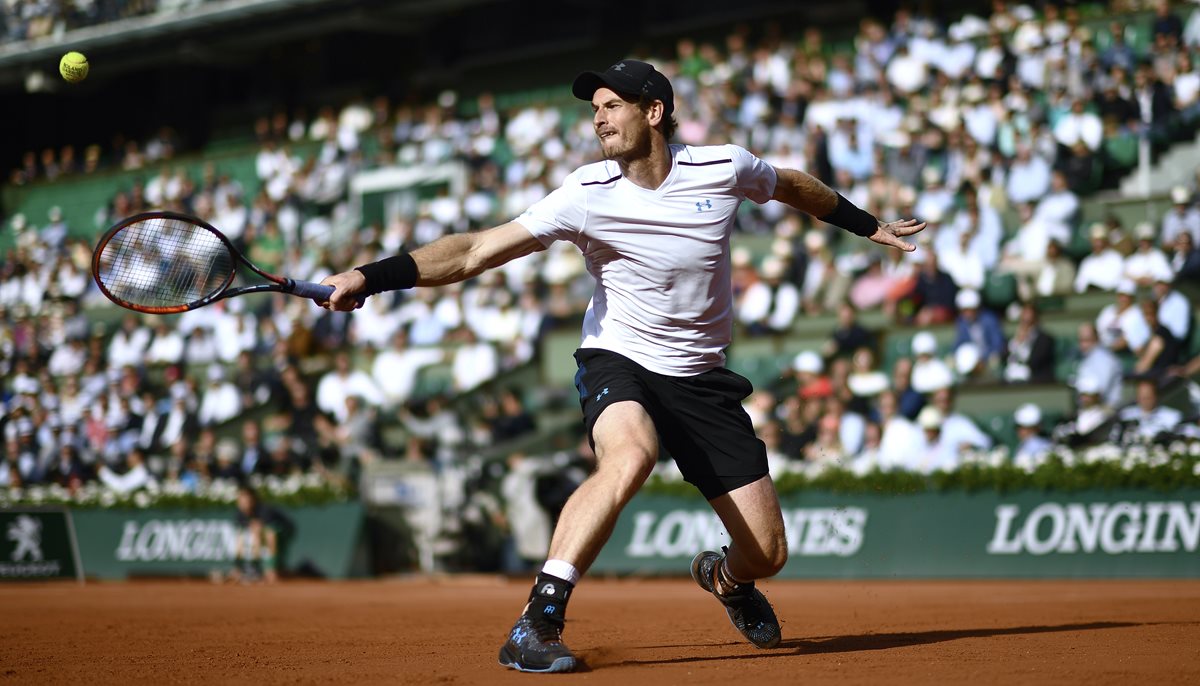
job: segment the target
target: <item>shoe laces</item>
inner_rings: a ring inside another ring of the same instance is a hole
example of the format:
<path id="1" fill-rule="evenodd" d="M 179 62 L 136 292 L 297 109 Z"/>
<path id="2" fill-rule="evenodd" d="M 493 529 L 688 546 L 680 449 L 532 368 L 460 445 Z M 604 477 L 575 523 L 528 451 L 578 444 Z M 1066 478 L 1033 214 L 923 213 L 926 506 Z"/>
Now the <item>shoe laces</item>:
<path id="1" fill-rule="evenodd" d="M 544 643 L 556 642 L 561 642 L 561 636 L 563 627 L 557 623 L 544 618 L 534 617 L 528 617 L 528 623 L 538 640 Z"/>

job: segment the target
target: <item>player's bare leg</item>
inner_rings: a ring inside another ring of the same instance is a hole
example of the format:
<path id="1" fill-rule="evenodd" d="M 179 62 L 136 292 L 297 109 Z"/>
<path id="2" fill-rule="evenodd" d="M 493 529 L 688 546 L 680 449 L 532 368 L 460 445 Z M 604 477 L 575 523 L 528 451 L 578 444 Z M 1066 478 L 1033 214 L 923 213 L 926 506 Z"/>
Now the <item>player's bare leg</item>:
<path id="1" fill-rule="evenodd" d="M 658 441 L 653 421 L 639 403 L 626 401 L 615 403 L 604 410 L 592 428 L 597 460 L 596 471 L 571 496 L 564 507 L 552 539 L 547 565 L 535 583 L 529 601 L 500 652 L 500 663 L 518 670 L 545 672 L 570 671 L 575 667 L 575 658 L 561 640 L 566 605 L 575 580 L 588 569 L 612 533 L 620 512 L 647 479 L 657 461 Z M 571 573 L 557 576 L 547 573 L 552 564 L 564 567 Z"/>
<path id="2" fill-rule="evenodd" d="M 692 564 L 692 576 L 702 588 L 714 594 L 724 605 L 731 622 L 745 638 L 758 647 L 769 648 L 778 645 L 780 638 L 779 624 L 772 609 L 761 592 L 754 587 L 754 580 L 772 576 L 780 571 L 787 560 L 787 546 L 782 516 L 773 483 L 768 475 L 760 479 L 709 501 L 728 531 L 732 542 L 723 554 L 707 550 L 696 556 Z"/>
<path id="3" fill-rule="evenodd" d="M 653 422 L 640 403 L 627 401 L 615 403 L 606 409 L 597 420 L 593 430 L 597 460 L 596 472 L 575 491 L 564 506 L 549 549 L 549 558 L 569 561 L 583 574 L 587 571 L 612 533 L 620 512 L 648 478 L 658 458 L 658 441 Z"/>

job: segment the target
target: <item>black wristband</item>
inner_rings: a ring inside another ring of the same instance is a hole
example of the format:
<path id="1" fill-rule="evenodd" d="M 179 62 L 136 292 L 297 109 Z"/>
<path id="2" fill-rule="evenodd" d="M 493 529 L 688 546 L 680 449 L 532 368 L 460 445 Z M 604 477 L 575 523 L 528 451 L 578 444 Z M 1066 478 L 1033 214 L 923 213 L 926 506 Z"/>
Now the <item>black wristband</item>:
<path id="1" fill-rule="evenodd" d="M 837 196 L 837 203 L 833 211 L 824 217 L 819 217 L 820 220 L 851 232 L 862 237 L 870 237 L 875 233 L 879 226 L 878 220 L 869 213 L 847 200 L 839 193 L 835 192 Z"/>
<path id="2" fill-rule="evenodd" d="M 390 290 L 409 289 L 416 285 L 418 270 L 414 259 L 407 252 L 355 268 L 364 275 L 366 282 L 367 295 L 373 295 Z"/>

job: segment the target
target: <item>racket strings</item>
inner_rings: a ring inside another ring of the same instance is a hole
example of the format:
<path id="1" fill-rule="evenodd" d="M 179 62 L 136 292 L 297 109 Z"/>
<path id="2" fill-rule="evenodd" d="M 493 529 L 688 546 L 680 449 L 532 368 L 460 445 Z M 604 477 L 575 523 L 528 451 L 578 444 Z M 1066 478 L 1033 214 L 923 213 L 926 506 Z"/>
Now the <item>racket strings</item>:
<path id="1" fill-rule="evenodd" d="M 234 259 L 224 242 L 209 229 L 176 219 L 156 217 L 127 225 L 115 233 L 101 251 L 99 262 L 99 280 L 112 295 L 132 305 L 142 307 L 173 307 L 197 302 L 217 293 L 229 280 L 235 268 Z"/>

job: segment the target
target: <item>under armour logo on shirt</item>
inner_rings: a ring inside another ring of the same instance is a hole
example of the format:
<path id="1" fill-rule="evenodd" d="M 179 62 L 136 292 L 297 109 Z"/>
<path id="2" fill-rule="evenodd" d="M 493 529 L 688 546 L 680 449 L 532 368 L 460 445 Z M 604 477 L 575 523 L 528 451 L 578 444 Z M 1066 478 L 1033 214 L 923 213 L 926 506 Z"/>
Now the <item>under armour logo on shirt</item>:
<path id="1" fill-rule="evenodd" d="M 695 204 L 698 212 L 704 211 L 704 210 L 712 208 L 711 199 L 707 199 L 702 202 L 698 201 Z"/>
<path id="2" fill-rule="evenodd" d="M 598 401 L 604 396 L 608 394 L 609 392 L 609 388 L 605 387 L 603 391 L 599 393 L 595 396 L 595 400 Z"/>

